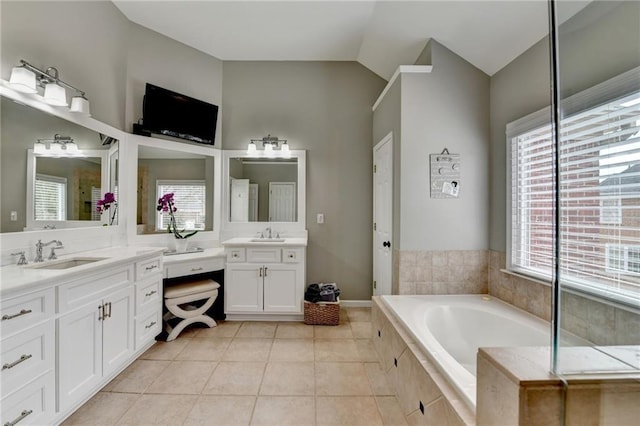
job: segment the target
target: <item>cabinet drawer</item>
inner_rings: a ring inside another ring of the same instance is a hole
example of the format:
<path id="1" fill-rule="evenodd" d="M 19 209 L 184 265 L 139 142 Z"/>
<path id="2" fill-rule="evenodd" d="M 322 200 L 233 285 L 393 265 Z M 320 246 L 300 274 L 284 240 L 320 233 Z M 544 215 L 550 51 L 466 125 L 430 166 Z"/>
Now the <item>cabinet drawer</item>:
<path id="1" fill-rule="evenodd" d="M 83 305 L 89 302 L 99 299 L 111 291 L 114 287 L 133 282 L 134 272 L 133 264 L 107 273 L 97 274 L 92 277 L 85 277 L 81 279 L 58 286 L 58 312 L 65 312 Z"/>
<path id="2" fill-rule="evenodd" d="M 165 265 L 166 274 L 165 275 L 166 278 L 172 278 L 210 272 L 224 269 L 224 260 L 221 258 L 216 258 L 214 259 L 204 259 Z"/>
<path id="3" fill-rule="evenodd" d="M 282 262 L 287 263 L 296 263 L 301 262 L 304 258 L 304 253 L 303 249 L 299 248 L 284 248 L 283 251 L 283 257 Z"/>
<path id="4" fill-rule="evenodd" d="M 247 248 L 247 262 L 270 262 L 272 263 L 281 261 L 281 248 Z"/>
<path id="5" fill-rule="evenodd" d="M 153 339 L 162 331 L 162 305 L 160 302 L 155 309 L 151 309 L 140 315 L 136 318 L 135 337 L 135 350 L 137 350 Z"/>
<path id="6" fill-rule="evenodd" d="M 1 349 L 0 363 L 1 367 L 0 375 L 2 386 L 2 397 L 34 379 L 48 370 L 53 371 L 55 365 L 54 361 L 55 341 L 55 328 L 54 319 L 29 328 L 16 335 L 2 340 L 0 345 Z"/>
<path id="7" fill-rule="evenodd" d="M 13 298 L 0 301 L 0 314 L 1 318 L 0 325 L 0 332 L 3 337 L 53 317 L 55 300 L 54 297 L 54 288 L 44 290 Z"/>
<path id="8" fill-rule="evenodd" d="M 2 399 L 1 424 L 15 424 L 20 426 L 29 425 L 42 425 L 51 424 L 55 413 L 55 395 L 54 390 L 55 382 L 53 370 L 26 385 Z"/>
<path id="9" fill-rule="evenodd" d="M 163 288 L 162 279 L 159 277 L 136 283 L 136 299 L 135 310 L 136 314 L 141 312 L 155 304 L 162 303 L 162 292 Z"/>
<path id="10" fill-rule="evenodd" d="M 161 273 L 162 269 L 162 262 L 161 258 L 155 258 L 136 263 L 136 280 L 140 280 L 153 274 Z"/>
<path id="11" fill-rule="evenodd" d="M 246 258 L 245 253 L 245 248 L 229 248 L 225 251 L 227 251 L 227 262 L 245 262 Z"/>

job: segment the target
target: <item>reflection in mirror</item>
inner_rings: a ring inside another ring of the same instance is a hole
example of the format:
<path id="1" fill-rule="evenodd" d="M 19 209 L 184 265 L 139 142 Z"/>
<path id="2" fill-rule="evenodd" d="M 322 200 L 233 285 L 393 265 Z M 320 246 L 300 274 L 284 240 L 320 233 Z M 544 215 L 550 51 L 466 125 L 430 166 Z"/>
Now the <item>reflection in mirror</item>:
<path id="1" fill-rule="evenodd" d="M 213 230 L 214 157 L 210 156 L 179 151 L 139 145 L 138 151 L 137 234 L 167 233 L 168 215 L 159 213 L 156 208 L 158 199 L 167 193 L 173 193 L 176 209 L 175 216 L 179 229 L 209 231 Z"/>
<path id="2" fill-rule="evenodd" d="M 118 157 L 118 141 L 79 125 L 3 97 L 1 101 L 0 156 L 1 161 L 0 178 L 0 233 L 28 230 L 98 226 L 108 223 L 107 218 L 96 214 L 96 202 L 107 192 L 117 193 L 117 163 L 106 163 Z M 50 142 L 56 134 L 69 136 L 79 148 L 81 154 L 73 158 L 51 155 Z M 52 219 L 36 220 L 35 205 L 36 179 L 40 182 L 38 186 L 56 188 L 46 207 L 40 207 L 40 216 Z M 44 154 L 37 156 L 28 152 L 39 139 L 46 140 Z M 92 155 L 86 156 L 87 150 L 91 151 Z"/>
<path id="3" fill-rule="evenodd" d="M 229 158 L 230 195 L 229 212 L 231 222 L 297 222 L 297 192 L 298 158 Z"/>

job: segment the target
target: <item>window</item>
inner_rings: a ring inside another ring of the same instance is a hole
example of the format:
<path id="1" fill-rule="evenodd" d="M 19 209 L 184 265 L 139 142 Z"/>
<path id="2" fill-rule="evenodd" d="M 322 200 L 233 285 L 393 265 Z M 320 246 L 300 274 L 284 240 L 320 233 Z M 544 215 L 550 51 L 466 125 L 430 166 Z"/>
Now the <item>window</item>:
<path id="1" fill-rule="evenodd" d="M 66 190 L 67 178 L 52 176 L 41 174 L 36 174 L 34 200 L 35 220 L 57 220 L 61 221 L 66 220 Z"/>
<path id="2" fill-rule="evenodd" d="M 158 180 L 156 184 L 157 190 L 156 200 L 160 198 L 167 193 L 174 193 L 174 198 L 175 206 L 177 210 L 174 214 L 179 229 L 194 230 L 205 230 L 206 202 L 206 188 L 205 181 L 179 180 Z M 159 231 L 165 231 L 169 223 L 170 215 L 157 212 L 156 229 Z"/>
<path id="3" fill-rule="evenodd" d="M 635 91 L 594 107 L 568 114 L 562 119 L 560 133 L 560 257 L 559 266 L 563 283 L 592 292 L 605 293 L 615 298 L 640 301 L 640 92 Z M 548 113 L 540 112 L 507 125 L 507 138 L 510 154 L 510 211 L 508 268 L 527 275 L 550 280 L 554 256 L 553 247 L 555 215 L 554 178 L 552 139 Z M 576 104 L 584 105 L 585 94 L 578 94 L 583 97 Z"/>

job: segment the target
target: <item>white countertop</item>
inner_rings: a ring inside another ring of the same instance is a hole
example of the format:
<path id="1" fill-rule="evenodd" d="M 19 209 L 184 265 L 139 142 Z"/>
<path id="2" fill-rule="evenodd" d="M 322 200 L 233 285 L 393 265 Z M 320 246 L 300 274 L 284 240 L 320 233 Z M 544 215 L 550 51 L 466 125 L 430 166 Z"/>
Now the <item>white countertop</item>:
<path id="1" fill-rule="evenodd" d="M 225 258 L 226 256 L 224 248 L 218 247 L 220 248 L 207 248 L 200 252 L 182 253 L 175 254 L 171 255 L 163 256 L 163 264 L 166 265 L 178 264 L 181 263 L 194 260 L 199 260 L 213 258 Z"/>
<path id="2" fill-rule="evenodd" d="M 222 246 L 251 246 L 258 247 L 262 246 L 277 247 L 307 247 L 307 237 L 301 237 L 283 238 L 285 241 L 271 241 L 267 238 L 262 239 L 254 237 L 236 237 L 222 242 Z"/>
<path id="3" fill-rule="evenodd" d="M 64 280 L 80 277 L 106 267 L 129 263 L 160 255 L 167 248 L 161 247 L 120 246 L 59 256 L 57 260 L 40 263 L 31 262 L 27 265 L 19 266 L 14 264 L 0 267 L 0 296 L 5 297 L 19 291 L 43 288 L 55 285 Z M 58 262 L 68 259 L 102 257 L 106 259 L 66 269 L 41 269 L 36 267 L 49 263 Z"/>

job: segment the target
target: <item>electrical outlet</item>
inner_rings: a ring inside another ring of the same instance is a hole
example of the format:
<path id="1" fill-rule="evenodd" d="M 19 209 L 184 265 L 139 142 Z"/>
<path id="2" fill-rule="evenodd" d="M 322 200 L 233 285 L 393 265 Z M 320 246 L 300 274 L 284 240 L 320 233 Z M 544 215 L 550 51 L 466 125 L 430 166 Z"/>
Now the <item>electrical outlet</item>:
<path id="1" fill-rule="evenodd" d="M 10 220 L 12 221 L 16 221 L 18 220 L 17 215 L 17 211 L 11 211 L 10 214 Z"/>
<path id="2" fill-rule="evenodd" d="M 317 216 L 317 223 L 319 224 L 323 224 L 324 222 L 324 214 L 320 213 L 318 213 Z"/>

